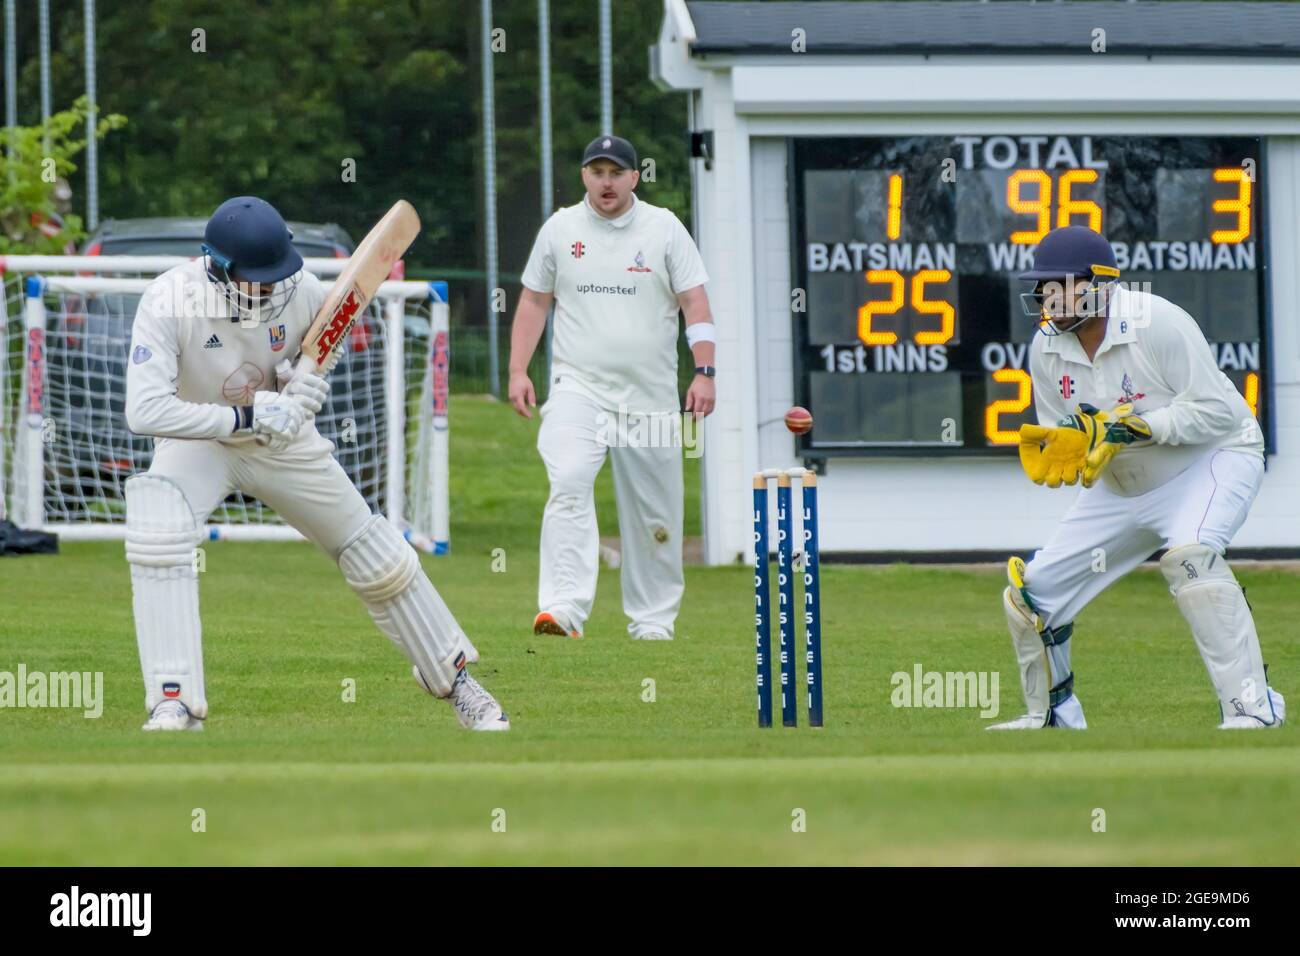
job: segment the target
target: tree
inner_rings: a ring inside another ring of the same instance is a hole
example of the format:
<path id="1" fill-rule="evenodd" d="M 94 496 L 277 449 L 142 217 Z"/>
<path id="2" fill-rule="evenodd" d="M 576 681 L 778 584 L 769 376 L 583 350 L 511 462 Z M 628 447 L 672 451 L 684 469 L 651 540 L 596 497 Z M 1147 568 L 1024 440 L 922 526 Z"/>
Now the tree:
<path id="1" fill-rule="evenodd" d="M 72 108 L 52 115 L 46 124 L 27 127 L 0 128 L 0 253 L 58 254 L 64 251 L 68 241 L 76 242 L 85 236 L 81 218 L 67 211 L 67 177 L 78 168 L 71 159 L 85 149 L 86 140 L 75 136 L 84 129 L 89 105 L 84 97 L 77 100 Z M 116 113 L 100 117 L 95 128 L 97 139 L 125 125 L 126 118 Z"/>

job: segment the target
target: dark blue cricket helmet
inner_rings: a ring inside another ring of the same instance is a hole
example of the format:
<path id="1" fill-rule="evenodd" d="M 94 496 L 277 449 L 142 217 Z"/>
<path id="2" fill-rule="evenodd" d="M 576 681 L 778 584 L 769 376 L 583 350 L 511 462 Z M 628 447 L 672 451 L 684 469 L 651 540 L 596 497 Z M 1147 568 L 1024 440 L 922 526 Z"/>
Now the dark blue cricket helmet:
<path id="1" fill-rule="evenodd" d="M 208 258 L 210 277 L 219 284 L 234 313 L 230 319 L 258 324 L 278 318 L 291 302 L 301 279 L 303 259 L 292 243 L 292 233 L 276 209 L 261 198 L 245 196 L 230 199 L 221 204 L 209 220 L 201 248 Z"/>
<path id="2" fill-rule="evenodd" d="M 1038 280 L 1061 279 L 1068 277 L 1118 278 L 1119 271 L 1112 247 L 1105 237 L 1085 226 L 1071 225 L 1053 230 L 1044 237 L 1035 250 L 1033 268 L 1018 275 L 1021 280 Z"/>
<path id="3" fill-rule="evenodd" d="M 1044 237 L 1035 250 L 1033 268 L 1020 274 L 1018 278 L 1035 282 L 1034 291 L 1021 294 L 1022 305 L 1026 315 L 1034 319 L 1045 334 L 1055 334 L 1067 330 L 1045 311 L 1048 296 L 1052 294 L 1066 292 L 1067 297 L 1082 293 L 1083 299 L 1070 317 L 1080 320 L 1104 314 L 1112 287 L 1121 275 L 1113 249 L 1105 236 L 1084 226 L 1070 225 L 1053 230 Z M 1077 320 L 1069 329 L 1079 325 Z"/>
<path id="4" fill-rule="evenodd" d="M 302 257 L 292 244 L 292 235 L 284 220 L 273 206 L 258 197 L 242 196 L 227 200 L 218 207 L 206 226 L 202 248 L 229 281 L 237 275 L 240 281 L 260 283 L 277 283 L 299 271 L 303 265 Z"/>

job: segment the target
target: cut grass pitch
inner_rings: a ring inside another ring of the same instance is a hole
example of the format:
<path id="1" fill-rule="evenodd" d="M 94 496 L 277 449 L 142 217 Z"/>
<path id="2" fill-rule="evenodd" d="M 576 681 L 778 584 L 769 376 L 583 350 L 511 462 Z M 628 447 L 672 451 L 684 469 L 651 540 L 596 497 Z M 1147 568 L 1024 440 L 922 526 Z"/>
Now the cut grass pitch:
<path id="1" fill-rule="evenodd" d="M 505 703 L 514 728 L 504 736 L 460 732 L 448 708 L 419 691 L 398 651 L 378 632 L 329 559 L 303 543 L 211 544 L 201 582 L 210 719 L 204 734 L 146 735 L 127 572 L 120 543 L 64 543 L 62 556 L 0 560 L 0 671 L 102 670 L 107 704 L 99 720 L 69 710 L 0 708 L 0 864 L 248 864 L 480 863 L 1287 864 L 1300 856 L 1300 838 L 1290 818 L 1300 798 L 1300 746 L 1294 729 L 1231 734 L 1215 731 L 1217 711 L 1200 659 L 1157 571 L 1140 571 L 1108 592 L 1077 620 L 1074 662 L 1090 731 L 987 735 L 977 709 L 894 708 L 890 675 L 914 670 L 997 672 L 1001 720 L 1021 713 L 1018 682 L 1000 607 L 1001 574 L 904 567 L 824 567 L 826 728 L 758 731 L 754 717 L 751 572 L 746 568 L 691 568 L 678 639 L 669 645 L 627 639 L 615 572 L 603 571 L 596 611 L 583 641 L 532 635 L 544 473 L 533 447 L 536 426 L 483 399 L 453 401 L 453 555 L 422 562 L 483 655 L 474 672 Z M 1243 568 L 1275 685 L 1300 707 L 1300 643 L 1290 622 L 1299 578 L 1291 572 Z M 600 483 L 602 531 L 616 533 L 607 473 Z M 355 702 L 343 701 L 348 680 L 355 682 Z"/>

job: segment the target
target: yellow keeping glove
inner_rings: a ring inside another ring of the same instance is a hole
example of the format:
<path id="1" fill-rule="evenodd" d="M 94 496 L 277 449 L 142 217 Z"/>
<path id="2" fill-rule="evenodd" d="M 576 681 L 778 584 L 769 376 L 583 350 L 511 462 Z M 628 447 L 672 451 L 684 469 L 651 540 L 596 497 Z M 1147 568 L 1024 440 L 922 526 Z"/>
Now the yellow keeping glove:
<path id="1" fill-rule="evenodd" d="M 1089 450 L 1088 436 L 1080 430 L 1068 427 L 1047 427 L 1035 424 L 1021 425 L 1019 450 L 1022 467 L 1029 478 L 1036 483 L 1055 488 L 1062 484 L 1073 485 L 1078 481 Z"/>
<path id="2" fill-rule="evenodd" d="M 1096 417 L 1096 409 L 1088 405 L 1080 405 L 1075 415 L 1065 417 L 1055 428 L 1028 423 L 1020 428 L 1020 459 L 1026 475 L 1036 483 L 1054 487 L 1077 484 L 1083 473 L 1089 453 L 1100 443 L 1102 435 L 1101 420 Z"/>
<path id="3" fill-rule="evenodd" d="M 1101 440 L 1088 452 L 1083 471 L 1083 484 L 1090 488 L 1103 473 L 1113 457 L 1128 445 L 1138 442 L 1151 440 L 1153 436 L 1149 425 L 1144 419 L 1133 414 L 1133 404 L 1125 403 L 1108 412 L 1095 412 L 1093 418 L 1105 429 Z"/>

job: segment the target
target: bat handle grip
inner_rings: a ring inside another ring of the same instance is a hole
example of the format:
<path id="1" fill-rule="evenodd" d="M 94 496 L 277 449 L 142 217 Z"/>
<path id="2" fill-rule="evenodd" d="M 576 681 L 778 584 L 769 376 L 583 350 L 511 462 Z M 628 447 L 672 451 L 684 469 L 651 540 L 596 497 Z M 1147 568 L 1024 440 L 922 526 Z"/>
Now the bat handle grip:
<path id="1" fill-rule="evenodd" d="M 300 356 L 295 364 L 292 372 L 282 391 L 287 391 L 289 386 L 296 382 L 306 373 L 318 374 L 318 365 L 310 355 L 304 354 Z"/>

